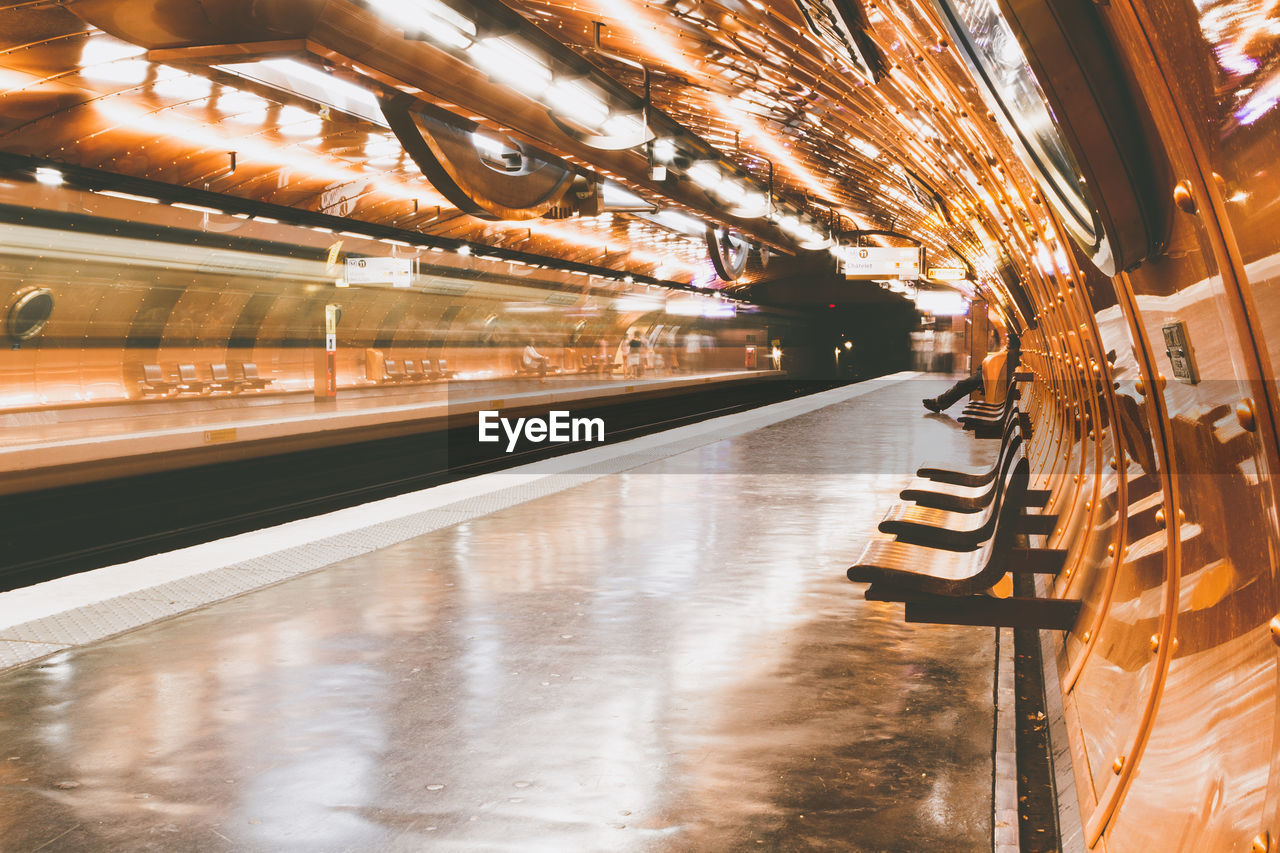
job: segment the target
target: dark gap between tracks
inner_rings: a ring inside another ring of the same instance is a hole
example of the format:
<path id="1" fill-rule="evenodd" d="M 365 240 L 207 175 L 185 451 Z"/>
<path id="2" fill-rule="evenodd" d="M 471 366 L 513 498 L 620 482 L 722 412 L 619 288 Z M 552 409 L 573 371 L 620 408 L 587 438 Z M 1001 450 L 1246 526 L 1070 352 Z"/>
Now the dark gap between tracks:
<path id="1" fill-rule="evenodd" d="M 505 441 L 486 445 L 476 441 L 476 420 L 472 417 L 445 430 L 169 471 L 0 497 L 0 514 L 5 520 L 0 537 L 0 592 L 454 481 L 600 445 L 543 444 L 505 453 Z M 836 387 L 836 382 L 772 380 L 712 389 L 697 388 L 679 395 L 594 406 L 581 413 L 606 420 L 606 445 Z M 509 414 L 546 414 L 550 405 Z"/>

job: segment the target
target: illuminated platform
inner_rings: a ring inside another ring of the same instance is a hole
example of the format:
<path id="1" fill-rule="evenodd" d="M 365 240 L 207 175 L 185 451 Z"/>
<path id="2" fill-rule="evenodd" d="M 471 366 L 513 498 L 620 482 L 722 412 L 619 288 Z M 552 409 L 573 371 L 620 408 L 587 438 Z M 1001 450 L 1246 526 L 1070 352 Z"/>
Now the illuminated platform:
<path id="1" fill-rule="evenodd" d="M 19 491 L 114 474 L 139 473 L 170 465 L 173 457 L 186 454 L 194 464 L 353 441 L 354 430 L 362 441 L 428 429 L 430 423 L 483 410 L 570 404 L 580 401 L 619 400 L 622 396 L 783 377 L 778 371 L 744 370 L 660 375 L 637 379 L 570 375 L 549 377 L 544 386 L 535 378 L 379 386 L 342 391 L 336 401 L 317 403 L 309 392 L 167 399 L 0 414 L 0 492 Z"/>
<path id="2" fill-rule="evenodd" d="M 9 661 L 56 653 L 0 676 L 0 733 L 8 759 L 0 765 L 0 837 L 17 849 L 136 849 L 160 838 L 169 848 L 451 850 L 991 849 L 994 635 L 979 628 L 904 626 L 895 606 L 863 601 L 844 579 L 844 569 L 923 453 L 978 465 L 988 453 L 950 422 L 915 408 L 941 383 L 899 375 L 90 573 L 0 595 L 0 647 Z M 94 643 L 93 631 L 111 634 L 155 619 L 157 623 Z"/>

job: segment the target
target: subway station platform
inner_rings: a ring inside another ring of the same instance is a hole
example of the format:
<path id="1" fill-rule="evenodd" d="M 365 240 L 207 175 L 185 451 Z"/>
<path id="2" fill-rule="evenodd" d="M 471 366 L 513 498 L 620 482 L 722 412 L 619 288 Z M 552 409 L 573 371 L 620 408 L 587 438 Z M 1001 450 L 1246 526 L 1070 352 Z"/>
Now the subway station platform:
<path id="1" fill-rule="evenodd" d="M 0 772 L 0 850 L 436 850 L 449 851 L 992 850 L 996 648 L 992 629 L 905 625 L 898 605 L 867 602 L 843 574 L 891 499 L 924 459 L 979 465 L 995 450 L 919 407 L 945 380 L 901 374 L 621 443 L 0 595 Z"/>

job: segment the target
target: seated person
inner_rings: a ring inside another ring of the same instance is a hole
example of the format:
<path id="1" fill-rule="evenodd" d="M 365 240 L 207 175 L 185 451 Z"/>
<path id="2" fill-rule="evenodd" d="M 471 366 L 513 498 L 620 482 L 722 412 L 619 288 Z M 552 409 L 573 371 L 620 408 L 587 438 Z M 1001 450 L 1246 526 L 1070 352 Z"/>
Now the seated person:
<path id="1" fill-rule="evenodd" d="M 522 367 L 526 370 L 538 372 L 539 380 L 542 385 L 547 383 L 546 377 L 548 362 L 548 358 L 538 353 L 534 346 L 534 342 L 530 340 L 522 353 L 521 359 Z"/>
<path id="2" fill-rule="evenodd" d="M 1012 382 L 1012 377 L 1018 363 L 1020 354 L 1020 340 L 1014 332 L 1008 331 L 1005 347 L 990 353 L 984 358 L 982 367 L 970 376 L 960 380 L 938 397 L 923 399 L 923 405 L 932 412 L 939 413 L 951 407 L 961 398 L 984 388 L 983 367 L 997 359 L 1002 359 L 1003 363 L 1006 393 Z"/>

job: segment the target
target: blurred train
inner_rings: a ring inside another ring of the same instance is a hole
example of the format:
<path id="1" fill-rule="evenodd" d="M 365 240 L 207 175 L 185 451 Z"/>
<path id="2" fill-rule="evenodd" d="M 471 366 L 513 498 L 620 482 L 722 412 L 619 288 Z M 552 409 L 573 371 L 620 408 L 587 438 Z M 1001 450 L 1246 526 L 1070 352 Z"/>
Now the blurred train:
<path id="1" fill-rule="evenodd" d="M 0 364 L 0 411 L 253 390 L 269 393 L 313 390 L 327 367 L 316 355 L 332 348 L 337 389 L 438 380 L 457 382 L 528 375 L 522 352 L 530 345 L 547 358 L 551 374 L 623 376 L 622 347 L 630 336 L 642 340 L 645 375 L 779 368 L 779 354 L 767 345 L 768 319 L 753 307 L 709 295 L 679 292 L 510 261 L 460 255 L 436 248 L 222 214 L 165 208 L 164 221 L 142 222 L 135 209 L 130 221 L 61 211 L 13 211 L 0 222 L 0 304 L 5 304 L 12 349 Z M 347 270 L 371 259 L 392 261 L 385 282 L 352 283 Z M 96 194 L 59 190 L 63 205 L 82 210 L 101 201 Z"/>

